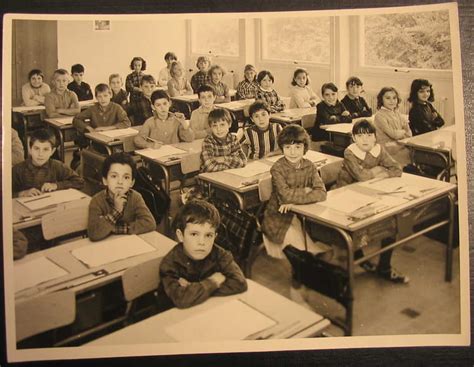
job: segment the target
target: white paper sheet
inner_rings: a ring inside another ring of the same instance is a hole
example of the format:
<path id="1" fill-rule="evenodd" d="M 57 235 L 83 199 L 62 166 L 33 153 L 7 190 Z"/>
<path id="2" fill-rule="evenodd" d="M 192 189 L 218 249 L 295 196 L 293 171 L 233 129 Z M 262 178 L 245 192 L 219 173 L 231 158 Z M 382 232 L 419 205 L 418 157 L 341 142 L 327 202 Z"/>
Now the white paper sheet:
<path id="1" fill-rule="evenodd" d="M 258 161 L 254 161 L 249 163 L 244 167 L 243 168 L 229 169 L 224 172 L 226 172 L 237 175 L 241 177 L 245 177 L 246 178 L 255 176 L 262 173 L 269 172 L 271 167 L 271 166 L 268 165 Z"/>
<path id="2" fill-rule="evenodd" d="M 131 128 L 123 128 L 125 129 L 120 129 L 108 130 L 100 131 L 100 134 L 106 136 L 110 138 L 117 138 L 125 136 L 132 136 L 138 134 L 138 130 Z"/>
<path id="3" fill-rule="evenodd" d="M 177 148 L 171 145 L 164 145 L 157 149 L 153 149 L 149 148 L 135 151 L 136 153 L 149 158 L 152 159 L 160 159 L 168 156 L 181 155 L 185 154 L 188 152 L 187 151 Z"/>
<path id="4" fill-rule="evenodd" d="M 379 199 L 375 196 L 366 195 L 350 189 L 346 189 L 348 190 L 330 191 L 328 192 L 326 201 L 319 202 L 318 204 L 347 214 L 367 206 L 370 204 L 374 203 Z"/>
<path id="5" fill-rule="evenodd" d="M 45 282 L 68 274 L 68 272 L 54 263 L 46 257 L 40 257 L 29 261 L 20 263 L 16 262 L 14 264 L 14 276 L 15 292 L 32 287 Z"/>
<path id="6" fill-rule="evenodd" d="M 41 195 L 32 197 L 17 198 L 16 200 L 31 211 L 34 211 L 43 209 L 63 203 L 85 198 L 87 197 L 87 195 L 75 189 L 67 189 L 65 190 L 61 190 L 55 191 Z"/>
<path id="7" fill-rule="evenodd" d="M 443 181 L 420 179 L 417 183 L 412 180 L 408 181 L 400 177 L 392 177 L 394 178 L 375 179 L 359 183 L 359 185 L 388 194 L 391 196 L 409 199 L 420 197 L 443 186 Z"/>
<path id="8" fill-rule="evenodd" d="M 113 236 L 98 242 L 85 241 L 86 245 L 71 251 L 72 255 L 87 266 L 91 268 L 114 262 L 123 259 L 154 251 L 156 250 L 155 248 L 136 235 L 125 235 L 123 236 Z"/>
<path id="9" fill-rule="evenodd" d="M 165 328 L 166 333 L 179 342 L 238 340 L 242 340 L 251 335 L 268 328 L 277 324 L 277 322 L 238 299 L 234 299 L 207 310 L 175 324 Z"/>

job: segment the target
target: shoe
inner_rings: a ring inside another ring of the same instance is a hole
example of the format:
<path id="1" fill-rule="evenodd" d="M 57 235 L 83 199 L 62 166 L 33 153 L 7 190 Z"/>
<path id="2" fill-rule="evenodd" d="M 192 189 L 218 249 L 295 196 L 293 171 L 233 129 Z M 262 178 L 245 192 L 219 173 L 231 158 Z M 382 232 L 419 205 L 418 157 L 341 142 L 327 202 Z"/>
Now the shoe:
<path id="1" fill-rule="evenodd" d="M 394 283 L 406 284 L 410 281 L 409 277 L 402 274 L 392 268 L 391 270 L 385 272 L 378 271 L 378 275 L 382 278 L 390 281 Z"/>
<path id="2" fill-rule="evenodd" d="M 369 261 L 365 261 L 358 265 L 366 271 L 366 272 L 371 273 L 375 273 L 377 269 L 377 266 Z"/>

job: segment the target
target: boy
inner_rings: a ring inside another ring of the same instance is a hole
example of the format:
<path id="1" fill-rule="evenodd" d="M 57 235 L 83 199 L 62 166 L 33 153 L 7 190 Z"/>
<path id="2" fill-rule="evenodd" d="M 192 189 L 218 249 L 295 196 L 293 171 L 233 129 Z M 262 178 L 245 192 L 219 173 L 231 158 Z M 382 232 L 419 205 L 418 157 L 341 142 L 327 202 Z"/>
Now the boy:
<path id="1" fill-rule="evenodd" d="M 132 119 L 132 123 L 135 127 L 135 125 L 141 125 L 149 118 L 153 116 L 153 113 L 151 105 L 151 95 L 155 88 L 155 79 L 150 75 L 144 75 L 140 82 L 140 87 L 143 94 L 130 102 L 128 114 Z"/>
<path id="2" fill-rule="evenodd" d="M 249 114 L 251 119 L 254 124 L 246 128 L 240 142 L 240 144 L 247 148 L 249 159 L 260 159 L 266 156 L 273 155 L 280 152 L 277 142 L 277 137 L 282 128 L 281 124 L 270 122 L 270 109 L 263 101 L 256 101 L 249 108 Z"/>
<path id="3" fill-rule="evenodd" d="M 197 90 L 198 97 L 199 99 L 200 107 L 191 112 L 190 125 L 193 130 L 195 134 L 195 139 L 205 138 L 209 134 L 210 130 L 208 119 L 209 113 L 215 108 L 214 103 L 216 98 L 214 89 L 209 85 L 204 84 L 200 86 Z"/>
<path id="4" fill-rule="evenodd" d="M 130 188 L 134 185 L 136 174 L 136 166 L 132 157 L 126 153 L 122 152 L 110 155 L 105 160 L 102 167 L 102 180 L 106 188 L 98 193 L 92 198 L 89 206 L 88 231 L 89 238 L 93 241 L 97 241 L 105 238 L 113 233 L 118 234 L 138 234 L 156 230 L 156 223 L 151 213 L 140 194 Z"/>
<path id="5" fill-rule="evenodd" d="M 53 90 L 49 93 L 45 95 L 45 108 L 47 117 L 64 117 L 64 115 L 73 116 L 80 112 L 80 108 L 77 95 L 73 92 L 67 89 L 68 77 L 68 72 L 64 69 L 58 69 L 53 73 L 53 82 L 52 80 Z"/>
<path id="6" fill-rule="evenodd" d="M 119 74 L 115 73 L 109 76 L 109 85 L 112 92 L 112 97 L 111 101 L 118 104 L 126 111 L 128 107 L 128 92 L 123 89 L 123 83 L 122 79 Z"/>
<path id="7" fill-rule="evenodd" d="M 191 200 L 182 207 L 175 218 L 173 225 L 179 242 L 163 259 L 160 266 L 160 284 L 158 290 L 159 309 L 164 310 L 172 307 L 185 308 L 200 304 L 212 296 L 224 296 L 243 292 L 248 288 L 245 278 L 239 267 L 234 261 L 230 252 L 214 244 L 217 229 L 220 223 L 220 217 L 216 207 L 202 200 Z"/>
<path id="8" fill-rule="evenodd" d="M 346 83 L 347 95 L 340 101 L 346 108 L 350 113 L 352 118 L 366 117 L 370 117 L 372 115 L 372 111 L 363 97 L 359 96 L 362 91 L 363 82 L 357 77 L 350 77 Z"/>
<path id="9" fill-rule="evenodd" d="M 210 61 L 209 57 L 205 56 L 199 56 L 196 64 L 199 71 L 194 74 L 191 79 L 191 85 L 193 89 L 194 93 L 198 93 L 198 90 L 202 85 L 209 84 L 210 80 L 208 74 L 208 70 L 210 65 Z"/>
<path id="10" fill-rule="evenodd" d="M 67 88 L 72 91 L 77 95 L 79 101 L 91 100 L 93 97 L 90 85 L 82 81 L 85 69 L 83 65 L 79 64 L 76 64 L 71 67 L 71 73 L 74 80 L 68 84 Z"/>
<path id="11" fill-rule="evenodd" d="M 82 189 L 84 181 L 77 174 L 63 163 L 54 159 L 50 159 L 54 152 L 56 143 L 54 135 L 48 130 L 44 129 L 39 129 L 32 132 L 29 143 L 29 148 L 30 157 L 24 161 L 14 166 L 12 170 L 12 189 L 14 197 L 24 197 L 41 195 L 46 192 L 71 188 Z"/>
<path id="12" fill-rule="evenodd" d="M 164 57 L 164 59 L 167 65 L 166 67 L 160 70 L 158 80 L 158 85 L 162 87 L 166 87 L 168 83 L 168 82 L 171 78 L 170 69 L 173 62 L 178 60 L 176 55 L 172 52 L 167 52 Z"/>
<path id="13" fill-rule="evenodd" d="M 229 132 L 232 121 L 230 114 L 226 109 L 215 109 L 209 113 L 208 122 L 212 133 L 206 137 L 203 142 L 201 156 L 201 172 L 213 172 L 220 171 L 232 168 L 240 168 L 246 166 L 247 159 L 241 147 L 237 137 Z"/>

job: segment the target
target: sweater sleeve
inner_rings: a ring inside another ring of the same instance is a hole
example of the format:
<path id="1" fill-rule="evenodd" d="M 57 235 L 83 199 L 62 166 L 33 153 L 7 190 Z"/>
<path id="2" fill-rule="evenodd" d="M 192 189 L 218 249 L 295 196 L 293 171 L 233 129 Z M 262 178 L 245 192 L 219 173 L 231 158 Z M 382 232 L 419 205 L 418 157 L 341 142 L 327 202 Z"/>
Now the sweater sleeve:
<path id="1" fill-rule="evenodd" d="M 383 146 L 381 146 L 380 161 L 380 166 L 384 167 L 387 171 L 389 177 L 400 177 L 402 174 L 402 170 L 399 163 L 393 159 Z"/>
<path id="2" fill-rule="evenodd" d="M 29 84 L 24 84 L 22 87 L 22 99 L 25 106 L 36 106 L 40 105 L 40 102 L 39 102 L 33 98 L 34 96 L 31 92 L 31 86 L 30 88 Z"/>
<path id="3" fill-rule="evenodd" d="M 189 126 L 186 130 L 178 121 L 179 124 L 178 129 L 179 140 L 182 141 L 187 142 L 191 142 L 194 140 L 195 136 L 193 129 L 190 127 Z"/>
<path id="4" fill-rule="evenodd" d="M 375 116 L 375 124 L 377 128 L 378 128 L 390 138 L 394 140 L 399 140 L 404 138 L 405 136 L 405 130 L 401 129 L 396 129 L 391 125 L 389 121 L 386 117 L 381 115 L 381 113 L 377 113 Z"/>
<path id="5" fill-rule="evenodd" d="M 234 261 L 231 253 L 223 249 L 218 260 L 220 272 L 224 275 L 226 279 L 222 285 L 216 290 L 215 295 L 229 295 L 243 292 L 247 290 L 247 283 L 245 277 L 240 268 Z"/>
<path id="6" fill-rule="evenodd" d="M 123 107 L 122 106 L 117 104 L 116 108 L 117 108 L 116 116 L 116 120 L 114 124 L 113 124 L 117 129 L 126 128 L 131 126 L 131 123 Z"/>
<path id="7" fill-rule="evenodd" d="M 133 199 L 131 211 L 132 209 L 134 216 L 134 220 L 127 223 L 128 225 L 128 234 L 139 234 L 148 232 L 156 230 L 156 223 L 154 218 L 150 211 L 146 205 L 142 197 L 138 192 L 134 192 Z"/>
<path id="8" fill-rule="evenodd" d="M 82 189 L 84 182 L 83 178 L 79 176 L 76 172 L 66 165 L 59 161 L 55 164 L 58 164 L 57 171 L 57 180 L 56 185 L 57 183 L 58 190 L 69 189 L 69 188 Z"/>
<path id="9" fill-rule="evenodd" d="M 88 236 L 91 241 L 97 241 L 101 240 L 105 238 L 115 231 L 115 224 L 108 220 L 106 216 L 109 213 L 107 213 L 104 205 L 101 206 L 101 201 L 100 196 L 94 196 L 90 202 L 89 206 L 88 227 L 87 225 Z"/>
<path id="10" fill-rule="evenodd" d="M 86 120 L 90 120 L 92 116 L 92 107 L 89 107 L 75 116 L 73 119 L 73 125 L 77 130 L 79 133 L 84 134 L 86 127 L 90 126 L 90 123 L 87 123 Z"/>
<path id="11" fill-rule="evenodd" d="M 23 145 L 20 139 L 16 130 L 11 128 L 12 155 L 11 158 L 12 166 L 16 165 L 16 164 L 21 162 L 24 161 L 24 150 Z"/>
<path id="12" fill-rule="evenodd" d="M 154 146 L 154 142 L 150 141 L 147 141 L 146 138 L 150 136 L 151 132 L 152 125 L 154 122 L 154 118 L 152 117 L 145 121 L 145 122 L 140 128 L 139 132 L 138 133 L 134 138 L 134 143 L 137 147 L 142 149 L 145 148 L 151 148 Z"/>
<path id="13" fill-rule="evenodd" d="M 54 97 L 52 96 L 52 92 L 49 93 L 45 95 L 45 100 L 44 105 L 45 103 L 46 116 L 49 117 L 59 117 L 62 115 L 57 112 L 56 113 L 56 108 L 54 102 Z"/>
<path id="14" fill-rule="evenodd" d="M 364 168 L 358 159 L 349 148 L 344 151 L 344 166 L 349 173 L 355 181 L 366 181 L 374 178 L 373 172 L 370 169 Z"/>
<path id="15" fill-rule="evenodd" d="M 167 90 L 170 97 L 175 97 L 180 95 L 180 91 L 177 88 L 177 86 L 173 79 L 170 79 L 167 83 L 168 90 L 167 88 Z"/>

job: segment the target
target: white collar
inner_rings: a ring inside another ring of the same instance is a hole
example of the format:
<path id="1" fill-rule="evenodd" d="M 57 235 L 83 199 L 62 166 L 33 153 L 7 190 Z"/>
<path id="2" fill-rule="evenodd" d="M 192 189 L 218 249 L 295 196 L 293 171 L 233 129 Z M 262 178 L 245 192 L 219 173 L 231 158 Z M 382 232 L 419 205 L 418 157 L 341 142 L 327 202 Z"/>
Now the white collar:
<path id="1" fill-rule="evenodd" d="M 362 160 L 365 160 L 367 153 L 370 153 L 373 157 L 377 158 L 380 154 L 381 152 L 381 148 L 380 144 L 375 144 L 375 146 L 370 150 L 372 151 L 366 152 L 362 151 L 355 143 L 353 143 L 346 149 L 348 149 L 358 158 Z"/>

